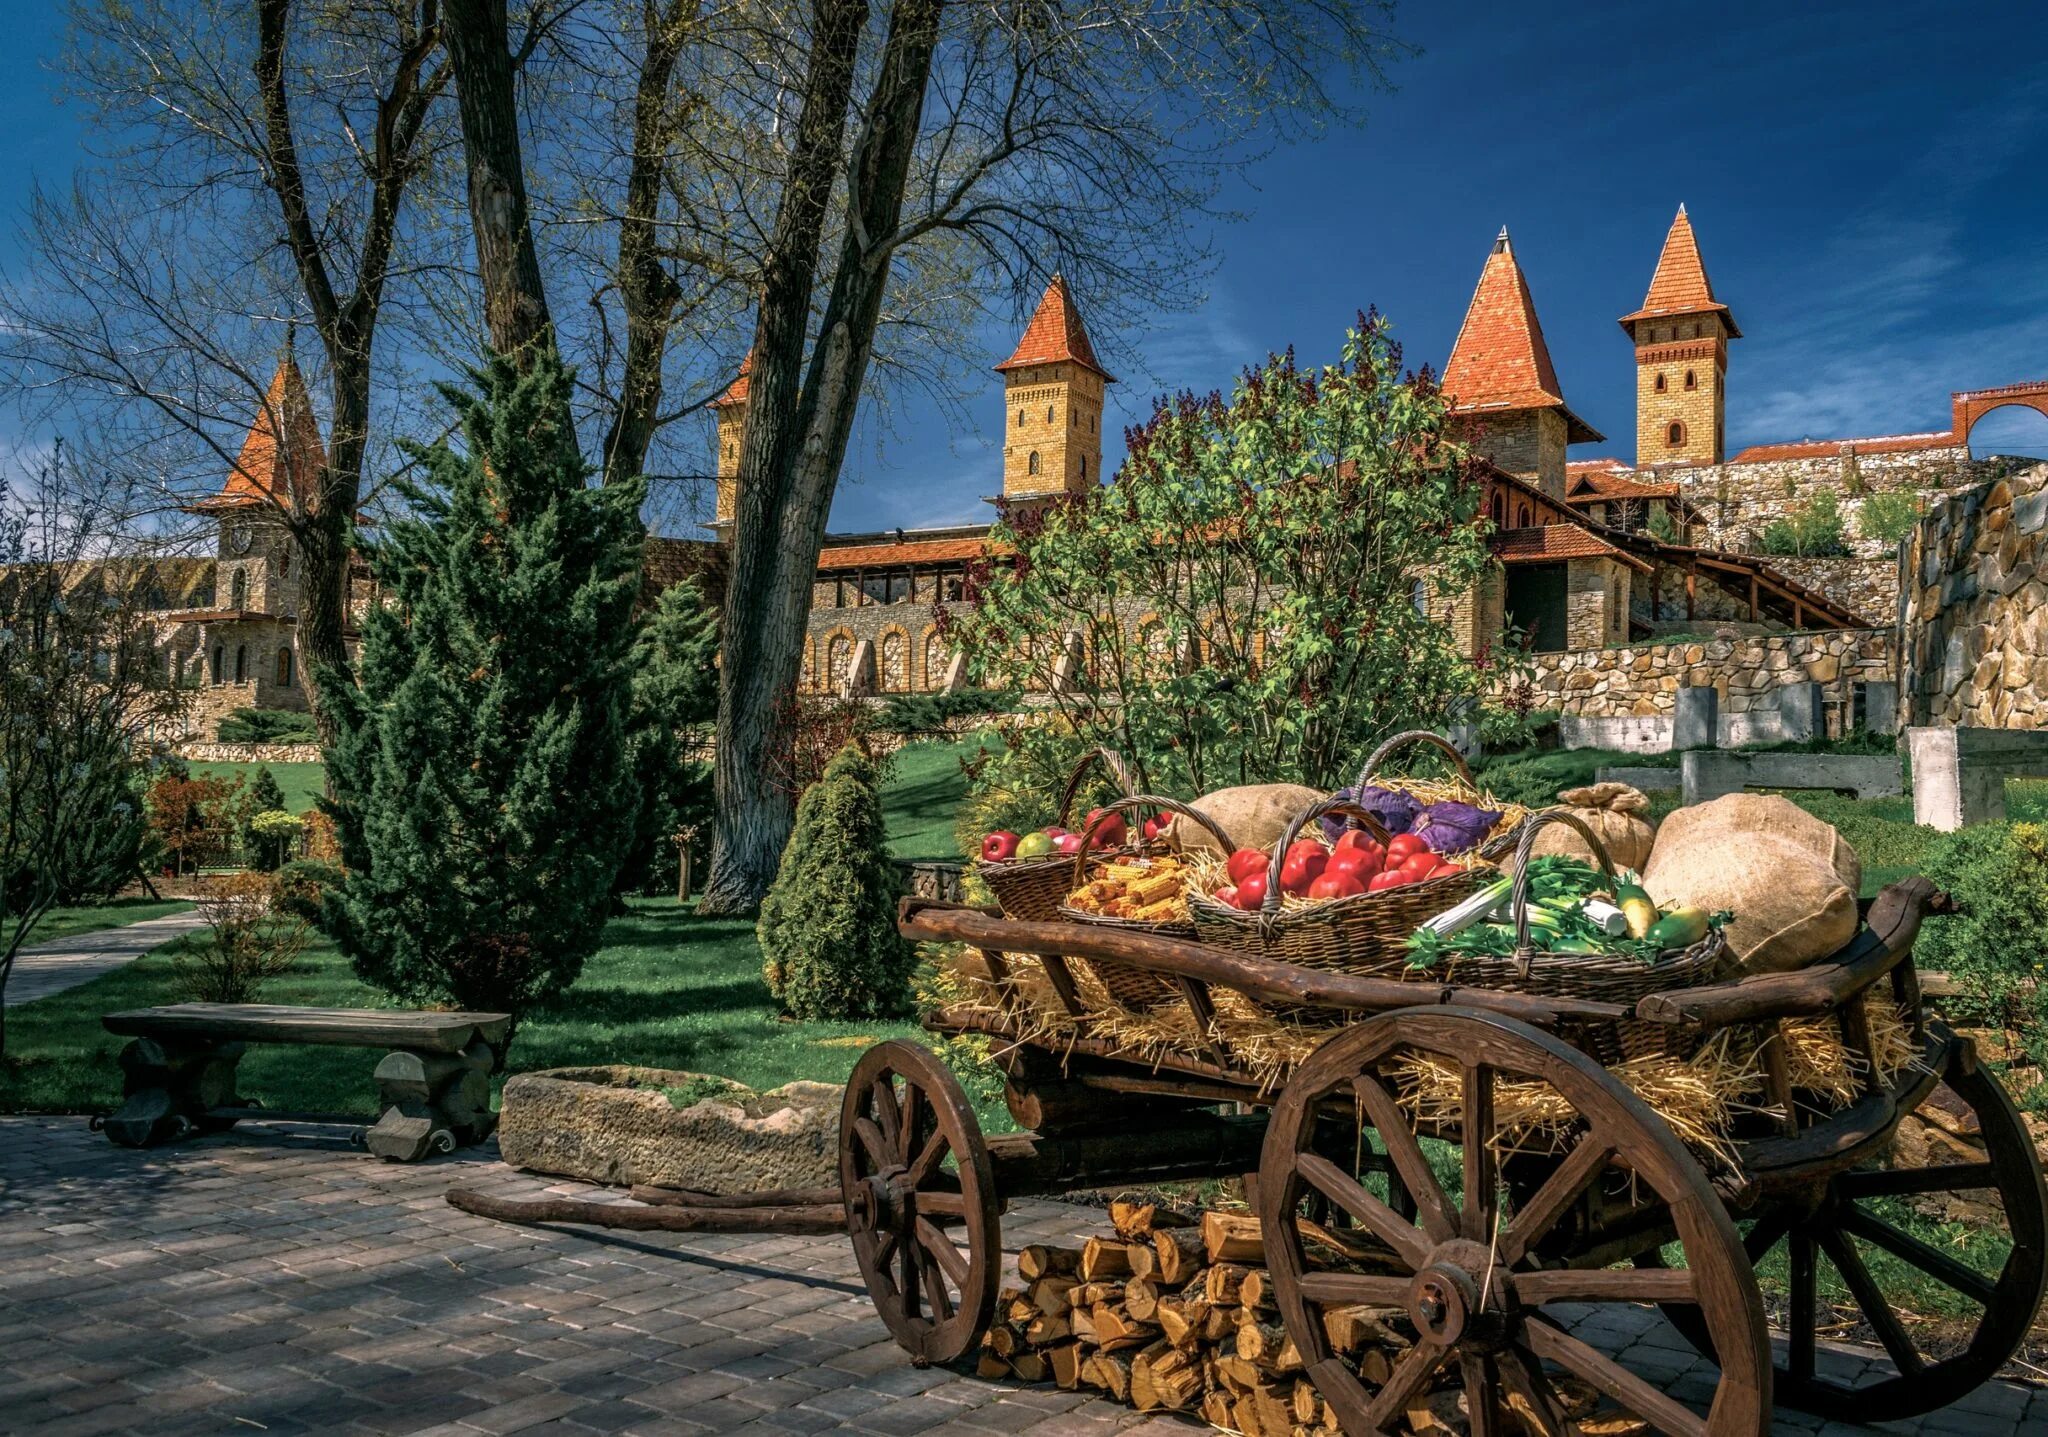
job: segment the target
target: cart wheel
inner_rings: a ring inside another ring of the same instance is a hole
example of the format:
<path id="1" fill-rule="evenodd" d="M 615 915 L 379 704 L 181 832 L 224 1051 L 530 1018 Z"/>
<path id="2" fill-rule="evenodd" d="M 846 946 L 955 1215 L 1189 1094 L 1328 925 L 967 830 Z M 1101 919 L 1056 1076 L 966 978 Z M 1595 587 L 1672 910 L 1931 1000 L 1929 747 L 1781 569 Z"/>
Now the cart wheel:
<path id="1" fill-rule="evenodd" d="M 974 1349 L 990 1323 L 997 1295 L 1001 1256 L 997 1199 L 988 1150 L 974 1113 L 955 1077 L 934 1055 L 916 1044 L 891 1040 L 865 1052 L 848 1082 L 842 1109 L 839 1161 L 849 1231 L 867 1288 L 890 1332 L 920 1366 L 954 1361 Z M 964 1225 L 965 1251 L 948 1232 Z"/>
<path id="2" fill-rule="evenodd" d="M 1772 1214 L 1751 1223 L 1743 1241 L 1753 1263 L 1777 1253 L 1792 1292 L 1785 1363 L 1776 1370 L 1776 1393 L 1785 1405 L 1835 1420 L 1854 1422 L 1910 1418 L 1947 1405 L 1993 1378 L 2023 1343 L 2048 1284 L 2048 1192 L 2027 1131 L 1998 1078 L 1979 1067 L 1972 1044 L 1950 1038 L 1942 1083 L 1980 1125 L 1986 1159 L 1917 1168 L 1860 1167 L 1831 1178 L 1810 1215 Z M 1961 1251 L 1945 1251 L 1898 1227 L 1888 1203 L 1963 1192 L 1996 1197 L 2004 1232 L 1973 1228 L 1979 1250 L 2010 1244 L 2002 1260 L 1970 1260 Z M 1889 1357 L 1852 1382 L 1817 1371 L 1813 1309 L 1820 1285 L 1823 1259 L 1859 1316 Z M 1894 1311 L 1863 1256 L 1874 1248 L 1934 1283 L 1967 1315 L 1943 1337 L 1917 1339 Z M 1688 1309 L 1666 1309 L 1667 1318 L 1700 1350 L 1711 1357 L 1716 1347 Z M 1648 1253 L 1637 1261 L 1654 1267 L 1661 1257 Z"/>
<path id="3" fill-rule="evenodd" d="M 1558 1039 L 1521 1022 L 1474 1010 L 1447 1007 L 1390 1012 L 1350 1028 L 1315 1051 L 1282 1092 L 1266 1137 L 1259 1182 L 1266 1253 L 1283 1319 L 1315 1385 L 1352 1437 L 1401 1431 L 1404 1412 L 1448 1369 L 1461 1375 L 1474 1434 L 1525 1431 L 1563 1437 L 1594 1392 L 1673 1437 L 1763 1437 L 1771 1403 L 1767 1332 L 1760 1297 L 1733 1225 L 1700 1168 L 1660 1119 L 1592 1060 Z M 1567 1331 L 1548 1304 L 1635 1304 L 1653 1301 L 1685 1302 L 1736 1361 L 1730 1362 L 1704 1419 Z M 1604 1197 L 1651 1221 L 1668 1222 L 1684 1246 L 1687 1268 L 1676 1272 L 1566 1266 L 1582 1200 Z M 1458 1111 L 1473 1116 L 1457 1135 L 1460 1198 L 1452 1199 L 1419 1140 L 1440 1130 L 1412 1120 L 1398 1099 L 1393 1065 L 1424 1058 L 1462 1075 Z M 1499 1084 L 1541 1082 L 1576 1115 L 1556 1155 L 1517 1154 L 1508 1174 L 1491 1138 Z M 1359 1304 L 1402 1310 L 1418 1335 L 1377 1389 L 1330 1346 L 1323 1312 Z M 1359 1229 L 1324 1234 L 1348 1250 L 1305 1239 L 1299 1221 L 1306 1200 L 1318 1193 L 1357 1220 Z M 1383 1154 L 1366 1153 L 1362 1128 L 1370 1126 Z M 1341 1116 L 1345 1142 L 1332 1147 L 1331 1122 Z M 1392 1202 L 1413 1205 L 1414 1218 L 1402 1217 Z"/>

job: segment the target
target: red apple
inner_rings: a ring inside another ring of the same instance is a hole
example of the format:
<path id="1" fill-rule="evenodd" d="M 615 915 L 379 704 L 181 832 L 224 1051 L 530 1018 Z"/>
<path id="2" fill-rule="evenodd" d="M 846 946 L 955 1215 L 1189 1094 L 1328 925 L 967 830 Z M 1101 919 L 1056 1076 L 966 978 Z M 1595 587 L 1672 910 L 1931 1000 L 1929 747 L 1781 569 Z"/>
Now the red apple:
<path id="1" fill-rule="evenodd" d="M 1313 881 L 1307 891 L 1307 896 L 1313 900 L 1337 899 L 1365 893 L 1367 889 L 1358 879 L 1343 871 L 1326 871 L 1324 875 Z"/>
<path id="2" fill-rule="evenodd" d="M 987 862 L 1004 862 L 1014 857 L 1020 839 L 1018 834 L 1005 830 L 990 832 L 984 837 L 981 848 L 981 858 Z"/>
<path id="3" fill-rule="evenodd" d="M 1231 854 L 1226 863 L 1226 869 L 1232 881 L 1241 883 L 1248 874 L 1266 872 L 1271 864 L 1269 854 L 1256 849 L 1240 848 Z"/>
<path id="4" fill-rule="evenodd" d="M 1402 869 L 1390 869 L 1374 876 L 1366 885 L 1368 892 L 1376 892 L 1408 884 L 1413 879 Z"/>
<path id="5" fill-rule="evenodd" d="M 1441 861 L 1436 855 L 1425 850 L 1409 855 L 1399 866 L 1399 871 L 1408 876 L 1411 881 L 1421 879 L 1430 873 Z"/>
<path id="6" fill-rule="evenodd" d="M 1215 900 L 1232 907 L 1239 907 L 1237 888 L 1227 885 L 1215 890 L 1211 895 Z"/>
<path id="7" fill-rule="evenodd" d="M 1058 851 L 1063 854 L 1070 854 L 1078 852 L 1083 848 L 1083 836 L 1076 833 L 1062 833 L 1054 841 Z"/>
<path id="8" fill-rule="evenodd" d="M 1392 837 L 1386 847 L 1387 856 L 1390 862 L 1397 857 L 1404 857 L 1420 851 L 1426 851 L 1428 846 L 1424 840 L 1413 834 L 1400 834 Z"/>
<path id="9" fill-rule="evenodd" d="M 1261 907 L 1268 891 L 1269 875 L 1264 869 L 1239 879 L 1235 886 L 1235 905 L 1245 911 L 1254 911 Z"/>
<path id="10" fill-rule="evenodd" d="M 1108 848 L 1122 845 L 1128 839 L 1128 825 L 1121 814 L 1106 809 L 1094 809 L 1088 814 L 1082 830 L 1085 834 L 1092 831 L 1091 847 Z"/>

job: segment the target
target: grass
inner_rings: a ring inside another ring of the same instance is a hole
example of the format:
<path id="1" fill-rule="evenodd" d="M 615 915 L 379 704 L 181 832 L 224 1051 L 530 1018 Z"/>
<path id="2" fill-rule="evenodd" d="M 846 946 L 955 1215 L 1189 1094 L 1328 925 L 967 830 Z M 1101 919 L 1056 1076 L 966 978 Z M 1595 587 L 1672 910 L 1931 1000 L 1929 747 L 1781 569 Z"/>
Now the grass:
<path id="1" fill-rule="evenodd" d="M 980 751 L 983 742 L 976 737 L 948 742 L 932 741 L 907 745 L 895 754 L 892 773 L 882 795 L 892 857 L 909 860 L 956 861 L 961 858 L 954 832 L 954 817 L 966 796 L 967 782 L 960 763 Z"/>
<path id="2" fill-rule="evenodd" d="M 122 926 L 188 910 L 193 905 L 181 899 L 160 899 L 139 896 L 117 898 L 101 902 L 49 910 L 30 933 L 26 941 L 30 944 L 41 944 Z"/>
<path id="3" fill-rule="evenodd" d="M 324 764 L 317 762 L 283 762 L 264 764 L 237 762 L 191 762 L 190 767 L 193 777 L 217 777 L 231 782 L 238 774 L 246 784 L 253 783 L 258 767 L 268 767 L 282 791 L 286 811 L 297 814 L 313 810 L 318 797 L 324 792 Z"/>

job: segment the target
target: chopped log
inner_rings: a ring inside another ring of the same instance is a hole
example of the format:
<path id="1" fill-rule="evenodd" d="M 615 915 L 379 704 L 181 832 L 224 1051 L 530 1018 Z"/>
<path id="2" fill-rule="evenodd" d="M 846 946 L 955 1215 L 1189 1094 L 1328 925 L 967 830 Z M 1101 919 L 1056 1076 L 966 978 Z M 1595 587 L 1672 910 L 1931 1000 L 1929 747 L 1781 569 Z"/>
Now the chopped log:
<path id="1" fill-rule="evenodd" d="M 1262 1265 L 1266 1259 L 1259 1219 L 1251 1215 L 1210 1211 L 1204 1213 L 1201 1230 L 1204 1248 L 1210 1263 L 1230 1262 Z"/>
<path id="2" fill-rule="evenodd" d="M 1215 1367 L 1221 1380 L 1236 1393 L 1249 1392 L 1266 1380 L 1266 1376 L 1258 1369 L 1257 1365 L 1226 1350 L 1219 1350 L 1215 1357 Z"/>
<path id="3" fill-rule="evenodd" d="M 1138 1277 L 1150 1277 L 1157 1271 L 1157 1255 L 1155 1249 L 1147 1242 L 1129 1242 L 1125 1244 L 1126 1259 L 1130 1275 Z"/>
<path id="4" fill-rule="evenodd" d="M 1316 1391 L 1313 1382 L 1305 1377 L 1295 1381 L 1292 1399 L 1292 1409 L 1295 1422 L 1301 1426 L 1313 1426 L 1317 1424 L 1323 1404 Z"/>
<path id="5" fill-rule="evenodd" d="M 1084 1281 L 1093 1282 L 1100 1279 L 1126 1276 L 1130 1270 L 1127 1248 L 1120 1242 L 1090 1237 L 1083 1248 L 1079 1264 L 1079 1272 Z"/>
<path id="6" fill-rule="evenodd" d="M 1008 1377 L 1011 1369 L 1007 1361 L 988 1348 L 983 1348 L 977 1362 L 976 1375 L 984 1379 L 997 1380 Z"/>
<path id="7" fill-rule="evenodd" d="M 1101 1304 L 1112 1304 L 1122 1301 L 1126 1285 L 1119 1282 L 1080 1283 L 1069 1294 L 1070 1307 L 1091 1309 Z"/>
<path id="8" fill-rule="evenodd" d="M 1404 1349 L 1411 1345 L 1407 1337 L 1392 1325 L 1392 1320 L 1406 1317 L 1399 1308 L 1357 1305 L 1323 1308 L 1322 1320 L 1327 1340 L 1336 1352 L 1349 1353 L 1371 1345 L 1391 1346 Z"/>
<path id="9" fill-rule="evenodd" d="M 1077 1342 L 1068 1341 L 1053 1346 L 1046 1352 L 1054 1380 L 1060 1389 L 1069 1391 L 1076 1390 L 1080 1381 L 1080 1371 L 1083 1360 L 1082 1349 Z"/>
<path id="10" fill-rule="evenodd" d="M 1076 1305 L 1068 1315 L 1070 1331 L 1074 1339 L 1092 1345 L 1096 1337 L 1091 1309 Z"/>
<path id="11" fill-rule="evenodd" d="M 1238 1310 L 1228 1306 L 1212 1306 L 1205 1311 L 1199 1339 L 1202 1343 L 1210 1345 L 1220 1344 L 1232 1339 L 1237 1320 Z"/>
<path id="12" fill-rule="evenodd" d="M 1631 1414 L 1615 1411 L 1607 1411 L 1576 1419 L 1573 1424 L 1574 1430 L 1582 1437 L 1640 1437 L 1650 1430 L 1648 1422 Z"/>
<path id="13" fill-rule="evenodd" d="M 1007 1323 L 999 1323 L 992 1325 L 984 1340 L 986 1347 L 1003 1358 L 1009 1359 L 1025 1349 L 1025 1335 L 1017 1328 Z"/>
<path id="14" fill-rule="evenodd" d="M 1159 1328 L 1155 1325 L 1134 1320 L 1121 1305 L 1102 1304 L 1096 1307 L 1092 1313 L 1095 1342 L 1106 1352 L 1146 1345 L 1159 1337 Z"/>
<path id="15" fill-rule="evenodd" d="M 1292 1437 L 1293 1424 L 1291 1392 L 1275 1384 L 1261 1383 L 1257 1384 L 1232 1404 L 1238 1430 L 1248 1437 Z"/>
<path id="16" fill-rule="evenodd" d="M 1376 1347 L 1367 1349 L 1360 1355 L 1358 1365 L 1360 1379 L 1375 1388 L 1383 1386 L 1390 1380 L 1393 1369 L 1393 1361 L 1385 1350 Z"/>
<path id="17" fill-rule="evenodd" d="M 1204 1249 L 1199 1231 L 1193 1228 L 1154 1231 L 1152 1236 L 1155 1264 L 1151 1275 L 1156 1277 L 1162 1287 L 1171 1288 L 1183 1286 L 1195 1277 L 1204 1265 Z"/>
<path id="18" fill-rule="evenodd" d="M 1237 1355 L 1271 1372 L 1288 1373 L 1301 1370 L 1304 1364 L 1297 1348 L 1281 1326 L 1253 1320 L 1241 1322 L 1236 1331 L 1235 1348 Z"/>
<path id="19" fill-rule="evenodd" d="M 1095 1384 L 1107 1391 L 1120 1402 L 1128 1400 L 1130 1388 L 1130 1360 L 1121 1354 L 1097 1350 L 1088 1361 L 1095 1374 Z"/>
<path id="20" fill-rule="evenodd" d="M 1134 1277 L 1126 1283 L 1124 1291 L 1124 1306 L 1132 1317 L 1145 1322 L 1155 1321 L 1160 1299 L 1156 1285 L 1144 1277 Z"/>
<path id="21" fill-rule="evenodd" d="M 1434 1437 L 1437 1433 L 1447 1437 L 1464 1437 L 1466 1430 L 1464 1393 L 1446 1390 L 1421 1396 L 1412 1401 L 1403 1414 L 1410 1430 L 1420 1437 Z"/>
<path id="22" fill-rule="evenodd" d="M 1078 1284 L 1074 1278 L 1062 1276 L 1046 1276 L 1035 1281 L 1029 1290 L 1031 1299 L 1039 1311 L 1048 1315 L 1064 1315 L 1072 1305 L 1071 1294 Z"/>
<path id="23" fill-rule="evenodd" d="M 1191 1298 L 1165 1297 L 1158 1299 L 1153 1320 L 1157 1321 L 1168 1341 L 1178 1348 L 1188 1349 L 1197 1345 L 1203 1318 L 1209 1309 L 1205 1298 L 1197 1296 Z"/>
<path id="24" fill-rule="evenodd" d="M 1246 1309 L 1255 1309 L 1261 1312 L 1277 1311 L 1271 1275 L 1264 1269 L 1254 1269 L 1245 1277 L 1240 1289 L 1240 1302 Z"/>
<path id="25" fill-rule="evenodd" d="M 1027 1299 L 1005 1300 L 1002 1305 L 1004 1320 L 1017 1325 L 1027 1324 L 1041 1315 L 1036 1305 Z"/>
<path id="26" fill-rule="evenodd" d="M 1239 1305 L 1242 1285 L 1248 1271 L 1245 1267 L 1231 1264 L 1219 1264 L 1209 1268 L 1205 1275 L 1204 1292 L 1211 1306 L 1234 1306 Z"/>
<path id="27" fill-rule="evenodd" d="M 1009 1359 L 1012 1372 L 1023 1381 L 1035 1383 L 1047 1381 L 1050 1369 L 1046 1356 L 1036 1351 L 1026 1351 Z"/>
<path id="28" fill-rule="evenodd" d="M 1024 1340 L 1034 1347 L 1046 1347 L 1068 1340 L 1072 1337 L 1071 1321 L 1068 1315 L 1053 1316 L 1038 1314 L 1028 1320 L 1024 1328 Z"/>
<path id="29" fill-rule="evenodd" d="M 1018 1257 L 1018 1274 L 1028 1281 L 1051 1275 L 1073 1274 L 1078 1268 L 1081 1256 L 1078 1250 L 1041 1245 L 1030 1245 L 1021 1250 Z"/>
<path id="30" fill-rule="evenodd" d="M 1214 1428 L 1229 1430 L 1234 1420 L 1230 1395 L 1219 1389 L 1210 1389 L 1202 1398 L 1199 1409 L 1201 1418 Z"/>
<path id="31" fill-rule="evenodd" d="M 1181 1411 L 1192 1405 L 1202 1393 L 1203 1383 L 1201 1368 L 1189 1355 L 1161 1342 L 1140 1353 L 1132 1362 L 1132 1400 L 1141 1411 L 1164 1410 Z"/>

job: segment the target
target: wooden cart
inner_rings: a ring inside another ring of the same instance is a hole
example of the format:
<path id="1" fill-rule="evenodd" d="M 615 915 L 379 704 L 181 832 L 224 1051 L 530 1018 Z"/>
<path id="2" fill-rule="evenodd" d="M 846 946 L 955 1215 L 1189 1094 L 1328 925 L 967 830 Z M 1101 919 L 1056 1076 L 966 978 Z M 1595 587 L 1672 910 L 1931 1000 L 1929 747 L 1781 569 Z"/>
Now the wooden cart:
<path id="1" fill-rule="evenodd" d="M 848 1086 L 839 1158 L 849 1226 L 866 1284 L 891 1331 L 919 1363 L 952 1361 L 973 1352 L 992 1320 L 1002 1267 L 999 1214 L 1014 1197 L 1242 1174 L 1262 1221 L 1278 1307 L 1318 1392 L 1353 1435 L 1395 1429 L 1405 1406 L 1446 1366 L 1461 1373 L 1474 1435 L 1566 1427 L 1554 1374 L 1569 1373 L 1667 1434 L 1763 1434 L 1774 1402 L 1848 1421 L 1903 1418 L 1941 1406 L 1992 1378 L 2026 1337 L 2048 1274 L 2048 1192 L 2025 1127 L 1995 1076 L 1980 1068 L 1972 1044 L 1924 1013 L 1910 952 L 1934 890 L 1917 878 L 1885 889 L 1853 944 L 1817 967 L 1651 996 L 1629 1010 L 1615 1005 L 1339 974 L 1253 960 L 1201 943 L 1073 924 L 1017 922 L 978 908 L 906 899 L 899 924 L 907 937 L 977 950 L 999 990 L 1035 964 L 1078 1021 L 1057 1046 L 1025 1036 L 1014 1015 L 980 1006 L 936 1014 L 934 1031 L 992 1035 L 1008 1075 L 1006 1099 L 1025 1132 L 986 1138 L 953 1074 L 918 1044 L 887 1041 L 864 1054 Z M 1312 1011 L 1341 1023 L 1276 1092 L 1264 1091 L 1219 1047 L 1203 1056 L 1137 1056 L 1089 1035 L 1075 965 L 1106 960 L 1161 974 L 1200 1017 L 1226 988 L 1273 1011 Z M 1653 1111 L 1586 1051 L 1585 1034 L 1628 1018 L 1704 1032 L 1758 1023 L 1769 1099 L 1732 1145 L 1734 1164 L 1711 1175 Z M 1704 1419 L 1571 1333 L 1553 1305 L 1656 1304 L 1723 1375 Z M 1784 1277 L 1795 1313 L 1810 1313 L 1824 1260 L 1890 1359 L 1852 1383 L 1817 1358 L 1814 1322 L 1796 1319 L 1775 1357 L 1755 1268 L 1766 1260 Z M 1961 1192 L 1996 1196 L 2010 1248 L 1994 1273 L 1928 1243 L 1886 1218 L 1894 1203 Z M 1821 1115 L 1792 1092 L 1778 1024 L 1832 1013 L 1866 1077 L 1850 1105 Z M 1420 1337 L 1381 1387 L 1368 1387 L 1327 1343 L 1321 1310 L 1358 1303 L 1404 1308 Z M 1502 1154 L 1490 1140 L 1497 1084 L 1547 1082 L 1575 1115 L 1551 1150 Z M 1965 1318 L 1937 1342 L 1918 1337 L 1890 1307 L 1862 1254 L 1885 1252 L 1951 1293 Z M 1981 1133 L 1983 1158 L 1916 1168 L 1888 1162 L 1900 1120 L 1928 1104 Z M 1389 1069 L 1421 1057 L 1462 1072 L 1462 1123 L 1419 1123 L 1400 1104 Z M 1876 1078 L 1864 994 L 1888 995 L 1910 1019 L 1919 1054 L 1888 1086 Z M 1303 1215 L 1345 1227 L 1377 1260 L 1345 1263 L 1301 1237 Z M 1428 1158 L 1435 1141 L 1448 1178 L 1440 1182 Z"/>

